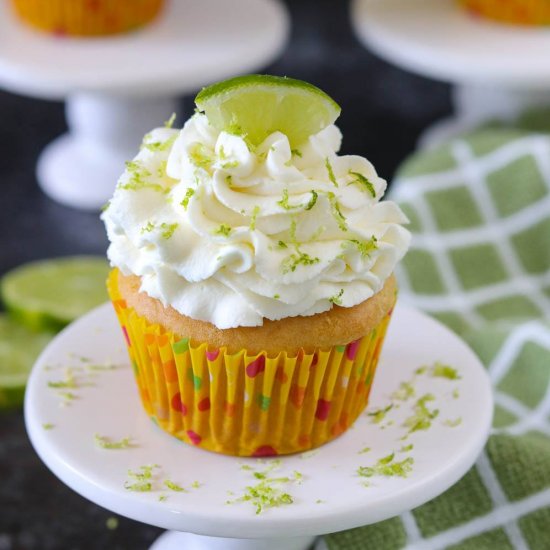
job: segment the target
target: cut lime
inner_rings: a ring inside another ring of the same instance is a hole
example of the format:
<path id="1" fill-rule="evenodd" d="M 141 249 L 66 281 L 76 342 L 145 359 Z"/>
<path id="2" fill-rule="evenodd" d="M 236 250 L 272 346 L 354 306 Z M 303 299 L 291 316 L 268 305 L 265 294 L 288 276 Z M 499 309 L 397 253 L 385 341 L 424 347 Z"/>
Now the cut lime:
<path id="1" fill-rule="evenodd" d="M 26 382 L 30 371 L 37 357 L 53 336 L 53 333 L 38 333 L 32 332 L 0 313 L 0 409 L 17 407 L 22 404 Z"/>
<path id="2" fill-rule="evenodd" d="M 107 262 L 101 257 L 69 257 L 42 261 L 26 264 L 6 274 L 0 282 L 0 290 L 7 309 L 13 316 L 30 329 L 37 330 L 47 329 L 52 330 L 59 330 L 75 319 L 108 299 L 105 283 L 109 269 Z"/>
<path id="3" fill-rule="evenodd" d="M 341 110 L 338 104 L 324 92 L 313 85 L 303 81 L 288 78 L 265 75 L 250 75 L 238 77 L 217 83 L 205 88 L 197 95 L 195 102 L 199 110 L 205 113 L 210 123 L 217 129 L 245 135 L 247 139 L 255 145 L 261 143 L 267 136 L 276 131 L 280 131 L 288 137 L 292 148 L 297 147 L 309 137 L 331 124 L 338 118 Z"/>

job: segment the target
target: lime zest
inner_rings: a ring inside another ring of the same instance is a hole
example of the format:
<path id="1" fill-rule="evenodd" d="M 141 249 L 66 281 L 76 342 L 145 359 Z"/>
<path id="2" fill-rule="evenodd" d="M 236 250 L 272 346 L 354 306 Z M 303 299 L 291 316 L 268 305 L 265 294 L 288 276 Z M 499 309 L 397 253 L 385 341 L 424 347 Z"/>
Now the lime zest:
<path id="1" fill-rule="evenodd" d="M 394 400 L 402 401 L 406 401 L 411 398 L 415 397 L 416 393 L 415 389 L 411 382 L 404 381 L 400 383 L 399 389 L 393 392 L 391 396 Z"/>
<path id="2" fill-rule="evenodd" d="M 399 462 L 394 462 L 395 453 L 391 453 L 391 454 L 378 460 L 373 466 L 360 466 L 357 471 L 359 476 L 370 478 L 375 476 L 394 477 L 401 477 L 406 478 L 411 471 L 415 460 L 410 456 Z"/>
<path id="3" fill-rule="evenodd" d="M 458 373 L 457 369 L 445 364 L 439 362 L 435 362 L 431 369 L 431 377 L 440 377 L 445 378 L 451 380 L 458 380 L 462 378 Z"/>
<path id="4" fill-rule="evenodd" d="M 444 425 L 451 428 L 458 427 L 462 422 L 462 417 L 459 417 L 455 419 L 448 419 L 443 422 Z"/>
<path id="5" fill-rule="evenodd" d="M 177 492 L 188 492 L 187 490 L 180 485 L 168 479 L 167 478 L 164 482 L 165 486 L 172 491 Z"/>
<path id="6" fill-rule="evenodd" d="M 161 494 L 160 496 L 159 494 L 158 500 L 159 502 L 163 502 L 167 500 L 167 495 Z"/>
<path id="7" fill-rule="evenodd" d="M 381 423 L 385 418 L 388 412 L 392 410 L 394 406 L 395 405 L 392 404 L 380 409 L 371 412 L 367 412 L 367 416 L 372 417 L 372 421 L 377 424 Z"/>
<path id="8" fill-rule="evenodd" d="M 223 224 L 221 224 L 217 229 L 213 230 L 213 234 L 223 236 L 228 238 L 232 230 L 232 228 L 227 225 Z"/>
<path id="9" fill-rule="evenodd" d="M 327 170 L 329 178 L 329 179 L 333 184 L 335 187 L 339 187 L 334 173 L 333 168 L 328 157 L 326 157 L 325 160 L 325 166 Z"/>
<path id="10" fill-rule="evenodd" d="M 210 156 L 205 145 L 201 143 L 197 143 L 189 150 L 189 157 L 192 163 L 198 168 L 206 170 L 210 170 L 212 165 L 214 161 L 214 158 Z"/>
<path id="11" fill-rule="evenodd" d="M 400 452 L 404 453 L 407 452 L 411 452 L 409 451 L 413 450 L 414 446 L 413 444 L 408 444 L 410 445 L 404 446 L 400 449 Z"/>
<path id="12" fill-rule="evenodd" d="M 273 299 L 277 299 L 276 300 L 280 299 L 280 294 L 274 294 L 273 297 Z"/>
<path id="13" fill-rule="evenodd" d="M 342 288 L 338 294 L 333 296 L 329 298 L 329 301 L 334 304 L 340 306 L 342 305 L 342 302 L 341 297 L 342 297 L 344 293 L 344 289 Z"/>
<path id="14" fill-rule="evenodd" d="M 291 148 L 291 154 L 294 156 L 298 156 L 296 157 L 302 158 L 303 157 L 302 153 L 299 149 L 295 148 L 293 148 L 292 150 Z"/>
<path id="15" fill-rule="evenodd" d="M 128 490 L 138 492 L 151 492 L 153 487 L 152 483 L 153 475 L 153 470 L 161 466 L 154 464 L 152 465 L 148 465 L 140 466 L 140 471 L 136 472 L 128 469 L 127 476 L 135 481 L 131 482 L 127 480 L 123 486 Z"/>
<path id="16" fill-rule="evenodd" d="M 112 450 L 116 450 L 127 449 L 133 447 L 131 441 L 132 437 L 126 437 L 118 441 L 111 441 L 108 437 L 102 436 L 96 433 L 94 436 L 94 439 L 97 446 L 104 449 Z"/>
<path id="17" fill-rule="evenodd" d="M 151 172 L 138 161 L 126 161 L 126 172 L 130 175 L 129 180 L 125 183 L 119 183 L 118 188 L 125 190 L 138 191 L 143 189 L 147 189 L 166 194 L 170 190 L 157 183 L 149 182 L 144 179 L 152 176 Z"/>
<path id="18" fill-rule="evenodd" d="M 74 376 L 73 369 L 68 368 L 66 371 L 65 379 L 56 381 L 47 381 L 47 387 L 55 389 L 74 389 L 78 387 L 78 385 Z"/>
<path id="19" fill-rule="evenodd" d="M 360 254 L 362 258 L 366 258 L 370 256 L 371 252 L 378 249 L 378 245 L 376 237 L 372 236 L 370 240 L 365 241 L 361 241 L 357 239 L 350 239 L 345 241 L 341 245 L 343 249 L 351 248 L 355 248 Z"/>
<path id="20" fill-rule="evenodd" d="M 302 205 L 290 205 L 289 202 L 289 197 L 288 188 L 285 188 L 283 191 L 282 199 L 278 201 L 277 200 L 277 204 L 281 206 L 283 209 L 288 210 L 298 208 Z"/>
<path id="21" fill-rule="evenodd" d="M 345 216 L 341 212 L 339 203 L 334 193 L 332 192 L 328 192 L 327 195 L 330 205 L 331 209 L 331 213 L 337 223 L 340 230 L 341 230 L 347 233 L 348 229 Z"/>
<path id="22" fill-rule="evenodd" d="M 316 257 L 312 257 L 308 254 L 301 251 L 297 250 L 297 252 L 292 254 L 283 260 L 282 264 L 282 268 L 283 274 L 296 271 L 297 267 L 301 265 L 306 266 L 314 265 L 320 262 L 320 258 Z"/>
<path id="23" fill-rule="evenodd" d="M 439 415 L 439 409 L 430 410 L 425 403 L 436 400 L 433 394 L 426 394 L 416 401 L 414 409 L 414 414 L 407 418 L 402 426 L 409 428 L 408 433 L 409 434 L 422 430 L 426 430 L 430 428 L 433 420 Z"/>
<path id="24" fill-rule="evenodd" d="M 280 240 L 278 242 L 278 247 L 281 248 L 286 248 L 284 249 L 288 248 L 288 246 L 284 241 Z"/>
<path id="25" fill-rule="evenodd" d="M 352 177 L 353 175 L 355 179 L 351 181 L 348 185 L 356 184 L 360 186 L 358 187 L 364 188 L 368 191 L 373 198 L 376 198 L 376 193 L 374 185 L 371 181 L 359 172 L 355 172 L 350 170 L 349 173 Z"/>
<path id="26" fill-rule="evenodd" d="M 180 225 L 177 223 L 168 224 L 163 222 L 160 226 L 162 238 L 167 239 L 171 238 L 178 227 Z"/>
<path id="27" fill-rule="evenodd" d="M 199 482 L 195 480 L 191 483 L 191 487 L 194 489 L 198 489 L 204 485 L 204 484 Z"/>
<path id="28" fill-rule="evenodd" d="M 458 399 L 460 397 L 460 393 L 457 387 L 453 391 L 452 395 L 454 399 Z"/>
<path id="29" fill-rule="evenodd" d="M 259 206 L 255 206 L 252 211 L 250 224 L 249 225 L 249 229 L 253 232 L 256 228 L 256 219 L 257 217 L 260 212 L 260 208 Z"/>
<path id="30" fill-rule="evenodd" d="M 369 447 L 365 447 L 359 451 L 358 450 L 358 454 L 365 454 L 371 451 L 371 448 Z"/>
<path id="31" fill-rule="evenodd" d="M 177 116 L 176 113 L 172 113 L 170 117 L 167 121 L 164 122 L 164 127 L 167 128 L 172 128 L 175 122 Z"/>
<path id="32" fill-rule="evenodd" d="M 191 198 L 194 194 L 195 193 L 195 189 L 191 188 L 187 188 L 186 193 L 183 199 L 180 204 L 182 205 L 185 210 L 187 210 L 189 202 Z"/>
<path id="33" fill-rule="evenodd" d="M 55 424 L 51 423 L 43 423 L 42 426 L 43 429 L 47 431 L 50 430 L 52 430 L 55 426 Z"/>
<path id="34" fill-rule="evenodd" d="M 315 205 L 317 201 L 318 197 L 318 193 L 314 190 L 311 190 L 312 197 L 311 198 L 307 205 L 305 206 L 305 210 L 308 211 L 312 209 Z"/>
<path id="35" fill-rule="evenodd" d="M 153 152 L 161 152 L 168 151 L 173 145 L 177 138 L 177 134 L 175 134 L 163 141 L 147 142 L 145 139 L 141 147 Z"/>
<path id="36" fill-rule="evenodd" d="M 145 226 L 141 228 L 140 232 L 141 234 L 148 233 L 152 232 L 155 228 L 155 224 L 154 224 L 150 221 L 149 220 Z"/>

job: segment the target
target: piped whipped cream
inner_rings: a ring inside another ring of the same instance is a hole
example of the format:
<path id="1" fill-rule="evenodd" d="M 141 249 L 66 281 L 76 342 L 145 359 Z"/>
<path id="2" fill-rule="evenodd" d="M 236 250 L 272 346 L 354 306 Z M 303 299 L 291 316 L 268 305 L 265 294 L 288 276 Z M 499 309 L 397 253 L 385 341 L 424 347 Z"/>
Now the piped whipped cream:
<path id="1" fill-rule="evenodd" d="M 298 149 L 291 149 L 286 135 L 276 131 L 257 147 L 252 146 L 245 137 L 215 130 L 203 114 L 195 114 L 180 131 L 169 128 L 156 129 L 146 136 L 138 155 L 129 163 L 103 216 L 110 242 L 108 253 L 111 264 L 127 275 L 133 274 L 141 277 L 141 290 L 188 317 L 212 323 L 221 329 L 262 325 L 264 319 L 276 320 L 293 316 L 309 316 L 326 311 L 335 305 L 349 307 L 359 304 L 380 290 L 408 248 L 410 235 L 403 225 L 408 219 L 394 202 L 379 202 L 386 189 L 386 182 L 378 177 L 372 165 L 361 156 L 338 156 L 342 134 L 333 124 L 312 137 Z"/>

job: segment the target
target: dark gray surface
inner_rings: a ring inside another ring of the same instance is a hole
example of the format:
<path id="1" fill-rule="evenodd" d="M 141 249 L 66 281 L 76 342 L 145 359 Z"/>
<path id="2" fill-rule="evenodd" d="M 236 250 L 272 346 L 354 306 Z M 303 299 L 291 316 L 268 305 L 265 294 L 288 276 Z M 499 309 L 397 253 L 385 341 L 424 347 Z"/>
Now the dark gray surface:
<path id="1" fill-rule="evenodd" d="M 414 148 L 416 140 L 423 128 L 450 111 L 449 92 L 447 87 L 404 72 L 385 63 L 364 50 L 354 38 L 348 20 L 347 3 L 330 0 L 287 0 L 293 17 L 293 31 L 289 46 L 279 61 L 267 68 L 266 72 L 305 79 L 321 87 L 339 102 L 344 110 L 338 123 L 344 135 L 343 152 L 363 155 L 373 162 L 382 176 L 390 179 L 397 166 Z M 62 104 L 27 99 L 0 92 L 0 178 L 2 211 L 0 217 L 0 273 L 28 260 L 61 255 L 91 253 L 104 254 L 107 243 L 102 225 L 96 215 L 83 213 L 60 206 L 43 195 L 36 185 L 34 170 L 37 156 L 46 144 L 66 129 Z M 121 518 L 117 530 L 109 531 L 104 523 L 113 514 L 86 501 L 59 482 L 42 464 L 28 442 L 21 411 L 0 415 L 0 550 L 130 549 L 135 550 L 146 549 L 161 530 Z M 190 114 L 192 107 L 192 97 L 182 101 L 182 114 Z"/>

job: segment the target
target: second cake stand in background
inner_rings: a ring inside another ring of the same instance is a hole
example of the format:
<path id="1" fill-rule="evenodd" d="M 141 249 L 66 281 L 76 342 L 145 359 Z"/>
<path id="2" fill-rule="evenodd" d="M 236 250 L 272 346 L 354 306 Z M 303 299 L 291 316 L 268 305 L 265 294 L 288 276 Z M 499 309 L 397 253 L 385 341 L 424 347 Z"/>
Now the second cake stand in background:
<path id="1" fill-rule="evenodd" d="M 154 543 L 151 550 L 305 550 L 313 546 L 317 536 L 381 521 L 423 504 L 446 490 L 467 472 L 484 446 L 491 426 L 493 404 L 489 378 L 476 356 L 458 337 L 434 320 L 407 306 L 397 305 L 380 361 L 368 409 L 344 435 L 312 452 L 273 459 L 243 459 L 208 452 L 183 443 L 159 429 L 142 411 L 122 337 L 112 306 L 107 303 L 71 325 L 54 339 L 38 360 L 29 379 L 25 401 L 25 418 L 29 437 L 40 457 L 60 480 L 87 499 L 118 514 L 169 530 Z M 253 502 L 244 499 L 263 478 L 278 478 L 281 490 L 288 493 L 287 504 L 257 512 Z M 407 420 L 417 413 L 421 398 L 432 419 L 430 429 L 412 430 Z M 96 433 L 114 442 L 130 437 L 130 445 L 107 450 L 93 442 Z M 140 493 L 130 490 L 145 466 L 151 473 L 149 490 Z M 437 361 L 456 367 L 457 376 L 439 377 L 432 368 Z M 377 470 L 389 465 L 384 475 Z M 317 549 L 325 545 L 320 539 Z"/>
<path id="2" fill-rule="evenodd" d="M 0 2 L 0 86 L 12 92 L 44 99 L 66 99 L 66 113 L 69 132 L 47 146 L 38 161 L 37 174 L 39 184 L 50 197 L 69 206 L 91 210 L 99 209 L 112 195 L 116 181 L 124 169 L 124 162 L 134 157 L 141 139 L 146 132 L 160 124 L 178 110 L 177 95 L 198 91 L 200 87 L 221 79 L 259 69 L 270 63 L 282 50 L 286 43 L 289 30 L 289 19 L 285 9 L 278 0 L 179 0 L 168 2 L 162 15 L 152 24 L 137 32 L 104 38 L 80 39 L 49 36 L 27 29 L 11 13 L 8 2 Z"/>
<path id="3" fill-rule="evenodd" d="M 439 80 L 450 82 L 454 85 L 452 93 L 455 115 L 450 119 L 437 123 L 422 135 L 419 146 L 432 147 L 453 136 L 476 127 L 494 118 L 506 120 L 514 118 L 527 108 L 550 104 L 550 30 L 545 27 L 526 27 L 501 24 L 478 18 L 460 8 L 456 0 L 353 0 L 351 12 L 352 22 L 360 40 L 377 54 L 403 68 Z"/>

